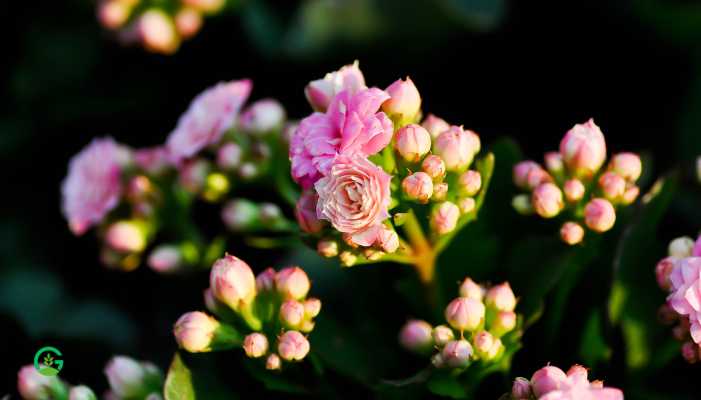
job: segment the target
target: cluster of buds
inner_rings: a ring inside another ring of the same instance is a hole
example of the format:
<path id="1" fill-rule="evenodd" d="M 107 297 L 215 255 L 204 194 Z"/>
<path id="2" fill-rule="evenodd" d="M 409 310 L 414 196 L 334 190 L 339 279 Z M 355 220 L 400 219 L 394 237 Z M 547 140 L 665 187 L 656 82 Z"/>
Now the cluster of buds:
<path id="1" fill-rule="evenodd" d="M 105 265 L 124 270 L 135 269 L 145 258 L 154 270 L 165 273 L 176 272 L 205 262 L 202 236 L 190 220 L 189 211 L 195 198 L 222 205 L 222 219 L 227 229 L 235 233 L 292 231 L 294 227 L 276 204 L 254 202 L 236 197 L 234 189 L 249 185 L 274 186 L 271 177 L 275 176 L 272 166 L 286 151 L 287 143 L 282 134 L 287 114 L 279 102 L 271 99 L 258 100 L 242 110 L 252 88 L 251 80 L 220 83 L 206 90 L 195 98 L 163 145 L 149 148 L 131 149 L 108 138 L 96 139 L 71 160 L 67 177 L 62 184 L 63 210 L 72 231 L 79 236 L 95 225 L 103 244 L 101 259 Z M 177 241 L 153 246 L 162 230 Z"/>
<path id="2" fill-rule="evenodd" d="M 310 282 L 306 273 L 299 267 L 288 267 L 276 272 L 270 267 L 256 276 L 245 262 L 233 256 L 227 255 L 214 263 L 210 276 L 210 286 L 204 293 L 206 308 L 217 318 L 198 311 L 185 313 L 177 321 L 174 328 L 174 335 L 180 347 L 189 352 L 198 353 L 242 347 L 247 357 L 265 360 L 265 367 L 270 370 L 280 370 L 283 362 L 302 361 L 310 351 L 310 344 L 306 336 L 314 327 L 314 318 L 320 313 L 321 301 L 307 296 L 310 289 Z"/>
<path id="3" fill-rule="evenodd" d="M 481 146 L 478 134 L 432 115 L 422 118 L 420 93 L 410 78 L 397 80 L 384 90 L 367 86 L 357 62 L 309 83 L 305 90 L 306 96 L 315 112 L 301 121 L 291 140 L 289 153 L 293 179 L 305 190 L 298 202 L 296 215 L 300 226 L 315 243 L 320 254 L 327 257 L 339 256 L 344 265 L 381 260 L 385 255 L 395 253 L 400 257 L 413 257 L 456 230 L 477 213 L 478 205 L 475 196 L 482 192 L 485 178 L 476 170 L 470 169 Z M 424 230 L 430 233 L 428 239 L 415 240 Z M 405 224 L 406 240 L 396 230 Z M 416 215 L 428 216 L 418 221 Z"/>
<path id="4" fill-rule="evenodd" d="M 515 400 L 623 400 L 624 396 L 622 391 L 616 388 L 604 387 L 603 381 L 598 380 L 590 382 L 587 369 L 580 365 L 573 365 L 566 373 L 558 367 L 548 365 L 535 372 L 530 380 L 520 377 L 516 378 L 513 384 L 511 393 L 508 399 Z"/>
<path id="5" fill-rule="evenodd" d="M 164 379 L 162 371 L 151 362 L 139 361 L 126 356 L 114 356 L 107 364 L 104 371 L 109 384 L 109 390 L 105 392 L 102 398 L 110 400 L 128 400 L 132 399 L 163 400 L 162 393 Z M 97 400 L 97 396 L 92 389 L 84 385 L 71 385 L 56 376 L 45 376 L 39 373 L 33 365 L 28 365 L 21 368 L 18 374 L 18 391 L 24 400 Z"/>
<path id="6" fill-rule="evenodd" d="M 661 306 L 658 313 L 660 321 L 667 325 L 673 326 L 672 331 L 673 337 L 682 343 L 681 352 L 685 360 L 690 363 L 695 363 L 701 360 L 701 237 L 695 241 L 689 237 L 679 237 L 670 242 L 667 257 L 659 261 L 656 267 L 656 275 L 658 286 L 668 294 L 666 303 Z"/>
<path id="7" fill-rule="evenodd" d="M 461 370 L 468 367 L 475 361 L 498 363 L 507 351 L 507 347 L 518 346 L 517 340 L 520 336 L 518 315 L 514 312 L 517 300 L 509 284 L 505 283 L 486 288 L 467 277 L 462 283 L 459 290 L 459 297 L 450 302 L 445 311 L 446 324 L 433 327 L 428 322 L 420 320 L 409 320 L 400 331 L 399 339 L 402 346 L 411 351 L 425 356 L 435 351 L 432 357 L 432 364 L 437 368 L 447 368 Z"/>
<path id="8" fill-rule="evenodd" d="M 204 16 L 221 13 L 226 5 L 227 0 L 172 0 L 160 1 L 156 4 L 142 0 L 99 0 L 97 7 L 97 16 L 100 23 L 105 29 L 116 32 L 119 39 L 123 44 L 139 43 L 148 51 L 168 55 L 175 53 L 183 40 L 189 39 L 198 33 L 202 26 Z"/>
<path id="9" fill-rule="evenodd" d="M 606 157 L 606 145 L 604 136 L 599 127 L 591 119 L 583 124 L 577 124 L 567 132 L 560 144 L 560 151 L 545 153 L 545 169 L 535 161 L 523 161 L 515 165 L 513 171 L 513 181 L 519 189 L 526 190 L 530 194 L 520 194 L 513 198 L 513 206 L 520 214 L 529 215 L 535 213 L 544 218 L 553 218 L 563 214 L 565 220 L 560 230 L 560 236 L 563 242 L 572 245 L 579 243 L 584 239 L 585 232 L 584 225 L 591 231 L 598 233 L 606 232 L 614 226 L 616 218 L 615 207 L 628 205 L 634 202 L 640 190 L 635 183 L 641 174 L 642 168 L 640 157 L 632 153 L 619 153 L 614 155 L 608 163 L 608 167 L 602 170 Z"/>

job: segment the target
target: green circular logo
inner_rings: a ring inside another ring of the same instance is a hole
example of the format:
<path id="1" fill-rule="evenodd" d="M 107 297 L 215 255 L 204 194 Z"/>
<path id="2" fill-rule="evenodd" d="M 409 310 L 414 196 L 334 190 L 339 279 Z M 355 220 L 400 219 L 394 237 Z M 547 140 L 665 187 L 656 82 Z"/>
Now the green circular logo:
<path id="1" fill-rule="evenodd" d="M 36 352 L 34 359 L 34 367 L 39 373 L 45 376 L 55 376 L 59 373 L 63 366 L 62 354 L 58 349 L 48 346 L 42 348 Z"/>

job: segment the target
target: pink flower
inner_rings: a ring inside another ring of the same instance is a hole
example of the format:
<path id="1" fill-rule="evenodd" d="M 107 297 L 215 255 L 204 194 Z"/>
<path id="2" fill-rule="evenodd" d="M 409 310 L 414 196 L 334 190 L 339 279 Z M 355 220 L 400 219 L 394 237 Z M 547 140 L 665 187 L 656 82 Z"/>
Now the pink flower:
<path id="1" fill-rule="evenodd" d="M 153 175 L 159 175 L 167 169 L 169 165 L 167 155 L 167 150 L 161 146 L 138 149 L 134 151 L 134 160 L 137 166 L 144 170 L 146 172 Z"/>
<path id="2" fill-rule="evenodd" d="M 380 223 L 389 216 L 388 209 L 390 198 L 390 185 L 391 176 L 368 160 L 359 156 L 351 157 L 343 155 L 337 157 L 331 167 L 328 175 L 316 182 L 315 187 L 319 197 L 317 208 L 317 216 L 321 219 L 326 219 L 340 232 L 349 234 L 353 242 L 359 245 L 366 246 L 372 245 L 376 240 L 381 227 Z"/>
<path id="3" fill-rule="evenodd" d="M 332 161 L 338 154 L 367 156 L 377 153 L 390 143 L 393 133 L 393 124 L 383 112 L 378 112 L 380 106 L 389 96 L 378 88 L 363 89 L 354 95 L 349 91 L 343 91 L 336 96 L 325 114 L 315 113 L 302 120 L 291 141 L 289 154 L 292 165 L 292 176 L 303 188 L 308 188 L 329 171 Z"/>
<path id="4" fill-rule="evenodd" d="M 606 157 L 606 146 L 604 136 L 599 127 L 591 119 L 582 124 L 577 124 L 567 132 L 560 144 L 560 152 L 565 163 L 569 171 L 580 177 L 590 177 L 599 169 L 604 162 Z"/>
<path id="5" fill-rule="evenodd" d="M 252 88 L 252 82 L 247 79 L 236 81 L 222 82 L 206 90 L 193 99 L 187 110 L 180 118 L 176 127 L 169 135 L 166 145 L 171 163 L 180 164 L 183 160 L 191 157 L 207 146 L 218 142 L 226 131 L 234 124 L 242 106 L 247 99 Z"/>
<path id="6" fill-rule="evenodd" d="M 63 212 L 69 223 L 70 228 L 74 234 L 81 235 L 92 226 L 101 221 L 106 214 L 117 206 L 122 191 L 121 180 L 121 166 L 122 150 L 112 138 L 108 137 L 94 140 L 70 160 L 68 174 L 62 184 L 62 193 L 63 199 L 62 206 Z"/>
<path id="7" fill-rule="evenodd" d="M 682 315 L 688 316 L 690 323 L 690 333 L 692 338 L 697 344 L 701 343 L 701 258 L 697 257 L 689 257 L 678 261 L 669 277 L 671 285 L 672 292 L 667 299 L 670 306 L 677 312 Z"/>
<path id="8" fill-rule="evenodd" d="M 295 215 L 301 230 L 307 233 L 318 233 L 323 227 L 324 222 L 319 220 L 316 212 L 318 199 L 318 195 L 314 191 L 310 190 L 302 193 L 301 197 L 298 199 L 295 210 Z"/>
<path id="9" fill-rule="evenodd" d="M 359 91 L 366 88 L 364 77 L 358 66 L 358 61 L 353 62 L 355 63 L 344 66 L 337 71 L 327 73 L 324 78 L 313 81 L 308 84 L 305 89 L 305 95 L 310 104 L 316 111 L 325 112 L 328 107 L 335 96 L 342 91 L 347 90 L 354 94 Z"/>

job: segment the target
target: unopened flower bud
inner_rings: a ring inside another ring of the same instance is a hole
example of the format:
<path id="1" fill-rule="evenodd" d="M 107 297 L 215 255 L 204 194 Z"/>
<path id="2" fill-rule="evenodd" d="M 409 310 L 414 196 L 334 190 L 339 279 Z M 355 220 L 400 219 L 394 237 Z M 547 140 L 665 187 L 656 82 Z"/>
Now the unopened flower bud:
<path id="1" fill-rule="evenodd" d="M 657 314 L 659 322 L 665 325 L 671 325 L 675 323 L 679 319 L 679 315 L 669 304 L 665 303 L 659 307 Z"/>
<path id="2" fill-rule="evenodd" d="M 446 234 L 452 232 L 455 228 L 460 214 L 460 210 L 453 202 L 445 201 L 434 208 L 431 220 L 431 225 L 437 234 Z"/>
<path id="3" fill-rule="evenodd" d="M 381 259 L 386 253 L 383 252 L 373 248 L 366 248 L 362 250 L 365 257 L 367 259 L 371 261 L 377 261 Z"/>
<path id="4" fill-rule="evenodd" d="M 183 265 L 183 256 L 178 246 L 165 244 L 157 247 L 152 251 L 148 258 L 148 264 L 150 268 L 157 272 L 166 274 L 178 271 Z"/>
<path id="5" fill-rule="evenodd" d="M 485 296 L 485 304 L 489 307 L 493 308 L 499 311 L 514 311 L 516 304 L 516 298 L 508 282 L 504 282 L 504 283 L 491 287 L 487 292 Z"/>
<path id="6" fill-rule="evenodd" d="M 543 183 L 552 182 L 552 178 L 538 163 L 528 160 L 517 163 L 513 168 L 513 181 L 516 186 L 522 189 L 531 190 Z"/>
<path id="7" fill-rule="evenodd" d="M 461 214 L 465 215 L 473 211 L 474 211 L 475 207 L 476 207 L 476 203 L 474 199 L 470 197 L 466 197 L 468 198 L 463 198 L 458 200 L 457 204 L 460 210 Z"/>
<path id="8" fill-rule="evenodd" d="M 446 167 L 444 162 L 439 156 L 433 155 L 428 155 L 422 163 L 422 170 L 431 177 L 434 181 L 438 181 L 442 179 L 445 175 L 446 171 Z"/>
<path id="9" fill-rule="evenodd" d="M 280 209 L 276 204 L 266 202 L 260 204 L 259 211 L 261 221 L 265 224 L 269 225 L 274 223 L 280 219 L 282 215 L 282 211 Z"/>
<path id="10" fill-rule="evenodd" d="M 107 377 L 111 390 L 120 398 L 129 398 L 143 396 L 144 383 L 145 379 L 149 376 L 149 371 L 139 362 L 131 358 L 124 356 L 114 356 L 106 365 L 104 372 Z"/>
<path id="11" fill-rule="evenodd" d="M 611 201 L 618 201 L 623 195 L 625 191 L 626 184 L 625 179 L 621 176 L 614 172 L 609 171 L 604 173 L 599 179 L 599 186 L 605 198 Z"/>
<path id="12" fill-rule="evenodd" d="M 415 124 L 410 124 L 403 127 L 396 132 L 394 146 L 396 150 L 405 161 L 414 163 L 417 162 L 431 150 L 431 137 L 428 131 L 419 125 Z"/>
<path id="13" fill-rule="evenodd" d="M 516 327 L 517 321 L 517 316 L 515 312 L 511 311 L 499 311 L 492 322 L 490 329 L 490 331 L 495 337 L 500 337 L 507 333 L 511 331 Z"/>
<path id="14" fill-rule="evenodd" d="M 401 345 L 408 350 L 418 353 L 424 353 L 429 351 L 433 347 L 432 328 L 430 324 L 421 320 L 410 320 L 401 328 L 399 339 Z"/>
<path id="15" fill-rule="evenodd" d="M 445 309 L 445 317 L 448 323 L 455 329 L 462 331 L 473 331 L 479 327 L 483 322 L 485 317 L 485 307 L 483 303 L 475 299 L 459 297 L 453 300 Z"/>
<path id="16" fill-rule="evenodd" d="M 239 166 L 238 171 L 238 175 L 242 180 L 246 181 L 250 181 L 257 177 L 259 173 L 259 169 L 255 163 L 248 161 L 250 162 L 245 162 Z"/>
<path id="17" fill-rule="evenodd" d="M 569 171 L 577 177 L 591 177 L 602 165 L 606 157 L 606 146 L 603 134 L 598 126 L 591 119 L 583 124 L 577 124 L 565 135 L 560 144 L 560 150 L 563 160 Z"/>
<path id="18" fill-rule="evenodd" d="M 281 361 L 280 357 L 276 354 L 273 353 L 268 356 L 266 360 L 266 369 L 271 371 L 280 370 L 281 366 Z"/>
<path id="19" fill-rule="evenodd" d="M 229 142 L 220 147 L 217 153 L 217 163 L 218 167 L 225 171 L 231 171 L 235 169 L 240 165 L 242 156 L 242 152 L 241 148 L 237 143 Z"/>
<path id="20" fill-rule="evenodd" d="M 543 218 L 550 218 L 554 217 L 560 213 L 564 206 L 563 201 L 563 196 L 561 191 L 555 184 L 547 182 L 549 183 L 544 183 L 535 188 L 531 198 L 534 210 Z"/>
<path id="21" fill-rule="evenodd" d="M 473 339 L 474 349 L 477 355 L 481 358 L 486 359 L 491 350 L 493 346 L 496 338 L 486 331 L 480 331 L 474 335 Z"/>
<path id="22" fill-rule="evenodd" d="M 670 256 L 663 259 L 657 263 L 655 270 L 657 282 L 659 287 L 664 290 L 668 290 L 671 288 L 670 275 L 674 269 L 677 263 L 677 257 Z"/>
<path id="23" fill-rule="evenodd" d="M 433 192 L 432 199 L 435 201 L 442 201 L 446 199 L 449 188 L 449 187 L 448 183 L 444 182 L 439 182 L 441 183 L 436 183 L 433 187 Z"/>
<path id="24" fill-rule="evenodd" d="M 430 113 L 424 120 L 421 125 L 427 130 L 433 139 L 437 138 L 441 133 L 450 129 L 450 125 L 444 120 Z"/>
<path id="25" fill-rule="evenodd" d="M 295 215 L 300 228 L 307 233 L 318 233 L 323 227 L 323 222 L 317 218 L 316 208 L 318 200 L 318 195 L 313 191 L 305 191 L 297 202 L 295 210 Z"/>
<path id="26" fill-rule="evenodd" d="M 215 297 L 212 292 L 211 288 L 206 288 L 203 293 L 203 296 L 206 309 L 215 314 L 219 314 L 226 306 Z"/>
<path id="27" fill-rule="evenodd" d="M 177 50 L 180 44 L 180 39 L 175 26 L 174 22 L 171 17 L 162 10 L 155 8 L 146 11 L 139 17 L 138 24 L 138 31 L 145 48 L 151 51 L 164 54 L 172 54 Z"/>
<path id="28" fill-rule="evenodd" d="M 577 202 L 583 198 L 585 194 L 586 190 L 584 184 L 578 179 L 573 178 L 566 181 L 563 187 L 565 197 L 567 201 L 573 203 Z"/>
<path id="29" fill-rule="evenodd" d="M 258 274 L 255 279 L 256 289 L 258 292 L 271 291 L 275 288 L 275 283 L 276 273 L 274 269 L 269 267 L 263 271 Z"/>
<path id="30" fill-rule="evenodd" d="M 329 258 L 334 257 L 338 254 L 338 244 L 335 240 L 329 239 L 321 240 L 317 243 L 317 253 L 323 257 Z"/>
<path id="31" fill-rule="evenodd" d="M 136 175 L 130 179 L 127 185 L 127 191 L 126 195 L 129 200 L 133 202 L 138 202 L 147 199 L 154 191 L 153 185 L 148 177 L 143 175 Z"/>
<path id="32" fill-rule="evenodd" d="M 418 90 L 410 78 L 408 77 L 404 80 L 398 79 L 384 90 L 389 94 L 390 98 L 382 104 L 382 110 L 390 116 L 406 121 L 413 121 L 420 111 L 421 103 L 421 98 Z"/>
<path id="33" fill-rule="evenodd" d="M 570 245 L 574 245 L 579 243 L 583 240 L 584 234 L 584 230 L 580 224 L 571 221 L 563 224 L 560 230 L 560 236 L 562 241 Z"/>
<path id="34" fill-rule="evenodd" d="M 238 310 L 242 303 L 250 303 L 256 295 L 256 284 L 254 275 L 250 267 L 243 261 L 234 256 L 228 255 L 216 261 L 213 266 L 210 275 L 210 287 L 215 297 L 230 307 L 234 310 Z"/>
<path id="35" fill-rule="evenodd" d="M 467 136 L 468 140 L 471 142 L 471 146 L 475 155 L 476 154 L 481 150 L 481 141 L 478 134 L 471 130 L 464 130 L 464 132 Z"/>
<path id="36" fill-rule="evenodd" d="M 564 164 L 561 155 L 557 152 L 547 152 L 544 157 L 545 165 L 547 170 L 552 174 L 558 174 L 564 171 Z"/>
<path id="37" fill-rule="evenodd" d="M 427 174 L 423 172 L 416 172 L 406 177 L 402 182 L 402 188 L 405 195 L 410 199 L 415 200 L 421 203 L 426 203 L 431 197 L 433 193 L 433 183 L 431 177 Z"/>
<path id="38" fill-rule="evenodd" d="M 470 298 L 481 302 L 484 296 L 485 290 L 482 286 L 476 283 L 469 277 L 462 282 L 459 289 L 459 293 L 461 297 Z"/>
<path id="39" fill-rule="evenodd" d="M 215 13 L 222 9 L 225 4 L 225 0 L 183 0 L 183 3 L 191 7 L 195 8 L 204 13 L 210 14 Z"/>
<path id="40" fill-rule="evenodd" d="M 533 214 L 534 210 L 531 201 L 531 197 L 527 194 L 521 194 L 515 196 L 512 200 L 512 206 L 519 214 L 524 215 L 529 215 Z"/>
<path id="41" fill-rule="evenodd" d="M 455 336 L 453 331 L 450 327 L 443 325 L 439 325 L 434 328 L 432 333 L 432 337 L 434 342 L 436 346 L 441 347 L 445 346 L 448 342 L 453 340 Z"/>
<path id="42" fill-rule="evenodd" d="M 460 194 L 465 196 L 472 197 L 478 193 L 482 184 L 480 172 L 469 170 L 460 175 L 458 179 L 458 189 Z"/>
<path id="43" fill-rule="evenodd" d="M 53 398 L 53 388 L 62 384 L 57 376 L 45 376 L 39 373 L 33 365 L 26 365 L 19 370 L 17 377 L 17 389 L 23 399 L 32 400 L 41 400 Z"/>
<path id="44" fill-rule="evenodd" d="M 131 253 L 141 252 L 146 247 L 146 231 L 143 223 L 136 220 L 123 220 L 112 224 L 108 229 L 105 237 L 108 245 L 113 249 L 120 252 Z"/>
<path id="45" fill-rule="evenodd" d="M 693 364 L 699 361 L 699 345 L 691 341 L 686 341 L 681 347 L 681 352 L 683 357 L 688 363 Z"/>
<path id="46" fill-rule="evenodd" d="M 288 328 L 294 329 L 298 327 L 304 319 L 305 315 L 305 309 L 303 304 L 295 300 L 290 299 L 283 302 L 280 308 L 280 319 L 284 326 Z"/>
<path id="47" fill-rule="evenodd" d="M 672 336 L 678 341 L 684 341 L 690 338 L 690 322 L 688 316 L 681 316 L 679 319 L 679 324 L 672 329 Z"/>
<path id="48" fill-rule="evenodd" d="M 378 233 L 377 242 L 376 242 L 384 252 L 388 253 L 392 253 L 396 252 L 399 246 L 399 239 L 398 235 L 394 229 L 384 226 L 383 226 Z"/>
<path id="49" fill-rule="evenodd" d="M 316 298 L 309 298 L 304 301 L 303 305 L 304 305 L 305 318 L 309 319 L 314 318 L 319 314 L 321 309 L 321 305 L 322 305 L 320 300 Z"/>
<path id="50" fill-rule="evenodd" d="M 184 39 L 192 38 L 200 29 L 202 25 L 202 16 L 200 12 L 193 8 L 189 7 L 183 7 L 175 14 L 175 24 L 177 32 Z"/>
<path id="51" fill-rule="evenodd" d="M 69 394 L 68 400 L 98 400 L 95 394 L 89 387 L 82 385 L 78 385 L 80 386 L 75 386 L 70 389 Z"/>
<path id="52" fill-rule="evenodd" d="M 464 131 L 463 129 L 457 126 L 452 126 L 450 129 L 440 134 L 435 140 L 433 144 L 434 153 L 442 158 L 448 171 L 462 171 L 469 166 L 478 150 L 477 145 L 472 136 Z"/>
<path id="53" fill-rule="evenodd" d="M 684 236 L 675 239 L 671 241 L 668 247 L 668 255 L 672 257 L 681 258 L 691 257 L 695 242 L 691 237 Z"/>
<path id="54" fill-rule="evenodd" d="M 454 340 L 447 343 L 443 348 L 441 353 L 443 362 L 447 367 L 454 368 L 463 368 L 468 366 L 473 352 L 472 346 L 467 340 L 462 339 L 460 340 Z"/>
<path id="55" fill-rule="evenodd" d="M 235 232 L 244 231 L 248 229 L 252 229 L 259 221 L 259 210 L 257 204 L 245 199 L 234 199 L 227 202 L 223 207 L 221 213 L 222 219 L 225 225 L 231 230 Z"/>
<path id="56" fill-rule="evenodd" d="M 272 99 L 263 99 L 255 102 L 246 109 L 240 116 L 240 124 L 242 129 L 246 132 L 253 135 L 262 135 L 273 131 L 282 127 L 286 116 L 285 110 L 278 100 Z"/>
<path id="57" fill-rule="evenodd" d="M 530 382 L 525 378 L 521 377 L 517 377 L 514 381 L 512 387 L 511 395 L 513 400 L 531 400 L 531 389 Z"/>
<path id="58" fill-rule="evenodd" d="M 211 346 L 214 335 L 220 324 L 217 320 L 202 312 L 189 312 L 182 315 L 177 321 L 173 331 L 177 342 L 180 347 L 191 353 L 206 352 L 211 350 Z"/>
<path id="59" fill-rule="evenodd" d="M 263 356 L 267 353 L 269 344 L 266 336 L 258 332 L 254 332 L 246 336 L 243 343 L 243 348 L 247 356 L 251 358 L 258 358 Z"/>
<path id="60" fill-rule="evenodd" d="M 303 336 L 300 332 L 294 331 L 288 331 L 280 336 L 278 346 L 278 352 L 281 358 L 286 361 L 299 361 L 305 358 L 310 349 L 310 345 L 306 337 Z"/>
<path id="61" fill-rule="evenodd" d="M 642 165 L 640 157 L 634 153 L 625 152 L 623 153 L 619 153 L 613 156 L 609 164 L 609 170 L 610 170 L 621 176 L 626 180 L 630 182 L 635 182 L 640 177 L 642 170 Z"/>
<path id="62" fill-rule="evenodd" d="M 339 262 L 340 260 L 342 266 L 347 267 L 349 267 L 354 266 L 357 260 L 357 255 L 349 251 L 344 251 L 339 254 Z"/>
<path id="63" fill-rule="evenodd" d="M 192 193 L 198 193 L 202 191 L 206 184 L 206 180 L 211 168 L 208 162 L 202 159 L 193 159 L 185 162 L 179 169 L 179 183 L 188 191 Z"/>
<path id="64" fill-rule="evenodd" d="M 571 366 L 566 375 L 571 381 L 579 383 L 588 383 L 588 372 L 586 368 L 580 365 L 575 364 Z"/>
<path id="65" fill-rule="evenodd" d="M 554 390 L 558 390 L 563 383 L 567 380 L 566 374 L 559 368 L 552 366 L 546 366 L 535 372 L 531 379 L 531 387 L 534 395 L 538 398 Z"/>
<path id="66" fill-rule="evenodd" d="M 621 203 L 624 205 L 628 205 L 633 203 L 637 198 L 640 192 L 640 188 L 638 186 L 634 185 L 627 185 L 626 189 L 623 194 L 621 199 Z"/>
<path id="67" fill-rule="evenodd" d="M 276 286 L 278 291 L 284 298 L 298 300 L 304 299 L 309 291 L 310 287 L 310 282 L 306 272 L 299 267 L 294 266 L 285 268 L 278 272 L 276 276 Z"/>
<path id="68" fill-rule="evenodd" d="M 614 207 L 608 200 L 600 198 L 594 198 L 585 207 L 585 223 L 588 228 L 596 232 L 601 233 L 607 231 L 613 227 L 616 219 L 616 215 Z"/>

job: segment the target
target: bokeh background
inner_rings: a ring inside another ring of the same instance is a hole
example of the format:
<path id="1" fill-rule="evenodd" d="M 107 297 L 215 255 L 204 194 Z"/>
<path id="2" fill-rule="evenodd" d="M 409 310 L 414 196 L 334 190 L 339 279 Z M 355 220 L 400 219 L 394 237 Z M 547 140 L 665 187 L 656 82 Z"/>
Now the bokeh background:
<path id="1" fill-rule="evenodd" d="M 602 127 L 611 151 L 632 150 L 646 154 L 649 179 L 681 167 L 683 183 L 693 187 L 668 208 L 663 223 L 655 230 L 658 259 L 671 237 L 695 233 L 701 224 L 691 167 L 696 156 L 701 153 L 701 9 L 692 2 L 651 0 L 544 2 L 484 0 L 372 0 L 242 1 L 229 12 L 206 20 L 203 30 L 172 56 L 153 55 L 137 47 L 124 48 L 95 21 L 95 3 L 79 0 L 4 3 L 2 80 L 5 95 L 0 115 L 0 154 L 4 179 L 0 225 L 0 337 L 3 344 L 0 380 L 0 395 L 14 392 L 17 368 L 31 362 L 35 351 L 46 344 L 58 347 L 65 353 L 64 379 L 106 389 L 101 369 L 111 354 L 122 353 L 153 361 L 165 369 L 176 347 L 169 328 L 182 311 L 201 308 L 201 290 L 207 286 L 207 273 L 191 277 L 160 277 L 145 267 L 129 274 L 104 269 L 99 263 L 97 241 L 90 235 L 72 237 L 60 212 L 60 186 L 70 157 L 96 136 L 109 135 L 134 147 L 161 144 L 192 97 L 217 81 L 250 77 L 255 81 L 252 98 L 277 97 L 292 118 L 300 118 L 310 112 L 302 91 L 306 83 L 357 59 L 369 84 L 383 86 L 409 75 L 422 93 L 425 109 L 478 132 L 488 145 L 507 135 L 520 145 L 523 155 L 539 159 L 544 151 L 555 149 L 566 129 L 591 117 Z M 376 360 L 377 371 L 356 371 L 351 361 L 329 377 L 329 385 L 348 385 L 350 375 L 403 378 L 422 364 L 397 350 L 395 333 L 411 312 L 397 290 L 398 277 L 410 277 L 411 271 L 399 266 L 374 266 L 341 271 L 334 263 L 322 265 L 312 253 L 277 254 L 238 247 L 229 250 L 248 261 L 258 271 L 269 265 L 310 260 L 315 293 L 325 301 L 323 313 L 333 314 L 366 345 L 356 357 Z M 549 232 L 536 221 L 519 229 L 506 229 L 521 221 L 507 205 L 512 189 L 506 165 L 494 181 L 487 203 L 504 202 L 486 212 L 493 226 L 477 225 L 455 242 L 441 263 L 461 264 L 461 275 L 471 274 L 469 259 L 518 263 L 510 243 L 526 230 Z M 586 315 L 577 305 L 606 300 L 590 288 L 609 287 L 605 275 L 584 273 L 579 295 L 565 313 L 554 342 L 547 342 L 548 325 L 536 325 L 525 337 L 525 348 L 517 355 L 512 376 L 529 374 L 549 360 L 563 367 L 582 359 L 581 336 Z M 676 357 L 637 390 L 645 375 L 632 378 L 624 371 L 623 340 L 613 332 L 614 347 L 604 362 L 594 357 L 597 376 L 630 390 L 628 398 L 698 398 L 700 392 L 692 378 L 700 370 Z M 215 360 L 221 373 L 211 378 L 244 398 L 264 392 L 264 385 L 248 378 L 233 353 Z M 495 398 L 506 389 L 504 377 L 487 380 L 481 398 Z M 638 266 L 640 279 L 652 282 L 655 257 Z M 343 395 L 369 397 L 368 385 L 353 385 Z M 498 280 L 506 273 L 477 268 L 479 278 Z M 379 319 L 388 329 L 378 330 L 371 322 Z M 661 302 L 664 294 L 654 290 L 648 294 Z M 491 255 L 473 254 L 476 247 Z"/>

